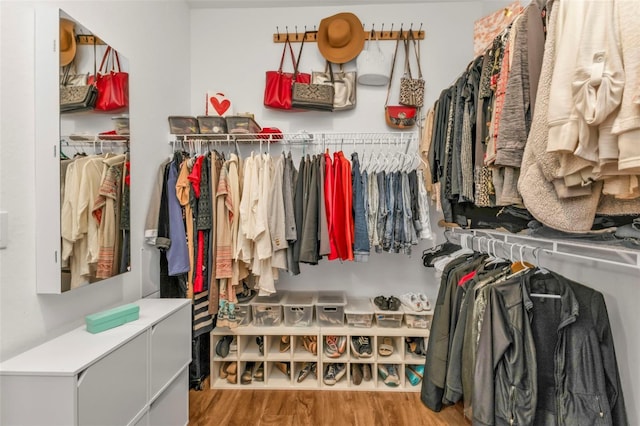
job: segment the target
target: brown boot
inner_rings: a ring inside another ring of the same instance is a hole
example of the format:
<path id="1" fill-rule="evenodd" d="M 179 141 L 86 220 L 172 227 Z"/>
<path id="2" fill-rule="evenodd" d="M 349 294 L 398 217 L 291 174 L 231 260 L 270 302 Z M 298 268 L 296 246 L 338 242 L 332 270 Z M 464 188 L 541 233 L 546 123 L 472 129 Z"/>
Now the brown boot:
<path id="1" fill-rule="evenodd" d="M 260 362 L 257 367 L 254 373 L 253 378 L 257 381 L 264 381 L 264 367 L 262 362 Z"/>
<path id="2" fill-rule="evenodd" d="M 243 373 L 241 377 L 241 384 L 250 384 L 252 380 L 252 376 L 253 364 L 252 362 L 248 362 L 245 367 L 245 371 Z"/>
<path id="3" fill-rule="evenodd" d="M 219 371 L 219 377 L 222 379 L 226 379 L 228 375 L 228 374 L 226 370 L 230 363 L 228 362 L 224 362 L 222 363 L 221 363 Z"/>

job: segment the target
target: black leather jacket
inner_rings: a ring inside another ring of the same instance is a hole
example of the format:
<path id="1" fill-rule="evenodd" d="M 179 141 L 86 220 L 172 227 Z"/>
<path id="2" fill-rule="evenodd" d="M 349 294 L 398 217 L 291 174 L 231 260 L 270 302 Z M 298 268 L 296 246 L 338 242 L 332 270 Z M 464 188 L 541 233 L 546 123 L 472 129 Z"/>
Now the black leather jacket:
<path id="1" fill-rule="evenodd" d="M 606 306 L 601 293 L 555 274 L 540 274 L 529 273 L 492 288 L 483 321 L 478 350 L 473 392 L 473 425 L 627 425 L 628 423 Z M 560 294 L 560 299 L 530 297 L 531 293 Z"/>

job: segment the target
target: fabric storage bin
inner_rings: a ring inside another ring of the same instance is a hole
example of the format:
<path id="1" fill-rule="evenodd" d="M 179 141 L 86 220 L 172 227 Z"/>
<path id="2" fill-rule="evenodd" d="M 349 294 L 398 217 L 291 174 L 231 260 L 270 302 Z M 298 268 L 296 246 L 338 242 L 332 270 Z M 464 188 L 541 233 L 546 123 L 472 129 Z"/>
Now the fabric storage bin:
<path id="1" fill-rule="evenodd" d="M 376 319 L 376 323 L 379 327 L 392 328 L 401 328 L 404 314 L 404 307 L 401 305 L 397 311 L 381 310 L 374 305 L 373 301 L 369 301 L 374 307 L 374 315 Z"/>
<path id="2" fill-rule="evenodd" d="M 282 299 L 283 293 L 276 293 L 266 296 L 256 296 L 251 302 L 251 307 L 253 319 L 253 326 L 280 326 L 282 319 Z"/>
<path id="3" fill-rule="evenodd" d="M 411 311 L 404 307 L 404 316 L 405 322 L 407 327 L 411 328 L 428 329 L 430 328 L 434 312 L 433 310 L 427 311 Z"/>
<path id="4" fill-rule="evenodd" d="M 320 326 L 331 327 L 344 326 L 344 311 L 346 304 L 346 297 L 343 291 L 326 291 L 324 292 L 319 292 L 316 301 L 316 317 Z"/>
<path id="5" fill-rule="evenodd" d="M 246 326 L 251 324 L 252 320 L 252 311 L 250 303 L 239 303 L 235 305 L 235 315 L 239 326 Z"/>
<path id="6" fill-rule="evenodd" d="M 309 326 L 312 324 L 313 316 L 313 311 L 316 294 L 312 292 L 288 292 L 282 304 L 284 312 L 284 322 L 285 326 Z"/>
<path id="7" fill-rule="evenodd" d="M 371 328 L 373 321 L 374 309 L 369 299 L 363 298 L 348 298 L 348 302 L 345 308 L 345 313 L 347 325 L 355 327 L 360 327 Z"/>
<path id="8" fill-rule="evenodd" d="M 198 116 L 197 118 L 201 135 L 202 134 L 223 134 L 227 133 L 227 125 L 226 121 L 224 117 L 214 116 Z"/>
<path id="9" fill-rule="evenodd" d="M 253 118 L 244 116 L 230 116 L 226 117 L 226 121 L 228 132 L 231 134 L 256 134 L 261 131 L 261 127 L 257 124 Z"/>

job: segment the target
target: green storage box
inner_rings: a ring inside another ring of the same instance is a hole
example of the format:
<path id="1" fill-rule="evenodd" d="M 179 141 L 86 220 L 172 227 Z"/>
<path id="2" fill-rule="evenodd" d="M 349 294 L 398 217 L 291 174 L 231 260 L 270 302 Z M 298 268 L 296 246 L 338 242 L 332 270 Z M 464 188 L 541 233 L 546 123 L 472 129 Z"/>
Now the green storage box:
<path id="1" fill-rule="evenodd" d="M 88 332 L 95 334 L 124 324 L 139 319 L 139 306 L 135 304 L 128 304 L 104 311 L 89 315 L 85 317 L 87 329 Z"/>

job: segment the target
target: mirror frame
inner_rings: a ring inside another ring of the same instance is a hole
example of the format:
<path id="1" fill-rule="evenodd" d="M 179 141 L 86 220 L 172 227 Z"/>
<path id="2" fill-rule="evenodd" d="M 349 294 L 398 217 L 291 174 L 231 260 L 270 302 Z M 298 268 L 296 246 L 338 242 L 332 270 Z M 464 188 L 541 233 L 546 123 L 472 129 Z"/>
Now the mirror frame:
<path id="1" fill-rule="evenodd" d="M 78 289 L 105 282 L 130 272 L 130 270 L 96 282 L 69 289 L 62 290 L 61 235 L 60 145 L 61 137 L 60 88 L 59 24 L 61 15 L 70 15 L 58 7 L 40 7 L 35 9 L 35 67 L 34 71 L 35 83 L 34 90 L 35 176 L 36 267 L 36 294 L 62 294 Z"/>

